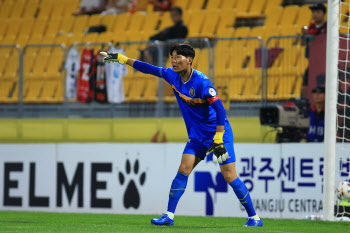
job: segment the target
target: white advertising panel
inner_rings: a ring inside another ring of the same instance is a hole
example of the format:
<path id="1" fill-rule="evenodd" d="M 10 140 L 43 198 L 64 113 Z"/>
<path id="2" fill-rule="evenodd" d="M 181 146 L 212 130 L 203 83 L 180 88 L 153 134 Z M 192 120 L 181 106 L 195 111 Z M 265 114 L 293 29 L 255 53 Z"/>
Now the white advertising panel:
<path id="1" fill-rule="evenodd" d="M 9 210 L 109 213 L 142 214 L 160 214 L 166 211 L 169 189 L 174 178 L 181 160 L 181 155 L 185 145 L 181 143 L 153 144 L 85 143 L 75 144 L 0 144 L 0 209 Z M 236 166 L 240 179 L 247 185 L 257 212 L 261 217 L 280 218 L 302 218 L 309 214 L 321 215 L 322 211 L 323 144 L 239 144 L 235 145 L 236 159 Z M 180 215 L 221 216 L 246 217 L 244 209 L 240 204 L 231 188 L 221 175 L 219 166 L 211 162 L 207 157 L 195 169 L 189 178 L 186 191 L 180 201 L 176 213 Z"/>

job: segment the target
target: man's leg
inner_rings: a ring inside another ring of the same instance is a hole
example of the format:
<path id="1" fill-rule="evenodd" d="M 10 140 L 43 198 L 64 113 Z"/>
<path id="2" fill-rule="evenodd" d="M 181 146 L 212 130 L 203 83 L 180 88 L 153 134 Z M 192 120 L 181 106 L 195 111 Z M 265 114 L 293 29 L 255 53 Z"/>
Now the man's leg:
<path id="1" fill-rule="evenodd" d="M 201 161 L 200 158 L 190 154 L 183 154 L 180 166 L 178 170 L 178 172 L 172 183 L 171 188 L 169 194 L 168 210 L 168 214 L 171 218 L 172 217 L 174 216 L 175 210 L 179 200 L 185 191 L 187 184 L 188 177 L 196 165 Z"/>
<path id="2" fill-rule="evenodd" d="M 185 191 L 187 184 L 188 177 L 197 164 L 201 161 L 201 159 L 191 154 L 183 154 L 180 166 L 177 174 L 172 183 L 169 194 L 169 197 L 167 213 L 161 217 L 157 219 L 152 219 L 151 223 L 158 225 L 173 225 L 174 214 L 178 203 L 181 197 Z"/>
<path id="3" fill-rule="evenodd" d="M 248 190 L 244 183 L 240 180 L 237 174 L 235 167 L 235 162 L 230 163 L 226 164 L 220 166 L 221 172 L 226 180 L 232 188 L 240 202 L 245 208 L 249 218 L 254 220 L 256 221 L 260 221 L 262 227 L 262 223 L 258 215 L 257 215 L 253 206 L 251 198 Z"/>

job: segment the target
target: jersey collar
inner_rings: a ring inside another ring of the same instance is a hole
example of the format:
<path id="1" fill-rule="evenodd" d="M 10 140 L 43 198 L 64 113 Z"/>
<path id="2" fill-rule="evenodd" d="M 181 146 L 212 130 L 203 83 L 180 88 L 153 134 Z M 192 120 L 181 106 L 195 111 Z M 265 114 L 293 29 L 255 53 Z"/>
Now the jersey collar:
<path id="1" fill-rule="evenodd" d="M 185 83 L 182 79 L 180 75 L 180 77 L 183 84 L 185 84 L 189 82 L 190 81 L 193 74 L 193 68 L 191 68 L 191 73 L 189 78 Z"/>

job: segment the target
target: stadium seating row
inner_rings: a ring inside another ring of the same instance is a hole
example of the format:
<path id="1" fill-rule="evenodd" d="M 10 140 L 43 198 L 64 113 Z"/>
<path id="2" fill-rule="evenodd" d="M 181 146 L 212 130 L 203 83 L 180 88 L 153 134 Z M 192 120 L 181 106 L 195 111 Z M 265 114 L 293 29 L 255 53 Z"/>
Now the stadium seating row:
<path id="1" fill-rule="evenodd" d="M 72 13 L 79 7 L 79 0 L 64 0 L 60 1 L 48 0 L 1 0 L 0 5 L 0 44 L 19 44 L 22 48 L 27 44 L 50 44 L 57 43 L 64 44 L 68 47 L 75 42 L 104 42 L 111 41 L 115 42 L 147 40 L 152 34 L 171 25 L 169 12 L 162 14 L 151 11 L 102 16 L 98 15 L 73 17 Z M 307 5 L 299 7 L 294 5 L 283 7 L 279 6 L 283 0 L 247 0 L 243 1 L 233 0 L 176 0 L 175 5 L 182 7 L 184 11 L 184 20 L 189 28 L 189 37 L 238 37 L 259 36 L 266 42 L 267 38 L 273 35 L 282 35 L 299 34 L 301 26 L 309 24 L 312 15 Z M 261 69 L 255 66 L 255 53 L 261 45 L 256 41 L 219 41 L 216 46 L 215 53 L 215 77 L 218 81 L 228 83 L 230 100 L 259 100 L 261 93 Z M 43 47 L 26 49 L 24 57 L 24 102 L 63 102 L 64 72 L 63 66 L 65 55 L 62 49 L 58 48 Z M 269 77 L 268 93 L 270 99 L 285 99 L 291 96 L 298 96 L 301 83 L 301 75 L 307 64 L 303 55 L 304 48 L 298 43 L 291 41 L 287 43 L 276 39 L 269 42 L 269 47 L 283 46 L 284 50 L 273 65 L 268 71 Z M 0 54 L 8 59 L 0 60 L 0 102 L 10 103 L 18 101 L 18 55 L 15 49 L 0 49 Z M 157 101 L 158 79 L 130 71 L 125 80 L 125 92 L 127 101 Z M 267 16 L 264 26 L 251 28 L 247 27 L 233 28 L 237 18 Z M 202 49 L 197 51 L 194 67 L 208 74 L 209 60 L 208 49 Z M 124 48 L 130 57 L 138 57 L 138 50 L 143 49 L 146 45 L 125 45 Z M 107 32 L 99 34 L 95 33 L 83 34 L 89 27 L 102 24 L 106 26 Z M 165 96 L 165 101 L 174 101 L 171 88 L 166 85 Z M 291 56 L 296 62 L 288 63 Z M 118 33 L 118 41 L 114 37 Z"/>

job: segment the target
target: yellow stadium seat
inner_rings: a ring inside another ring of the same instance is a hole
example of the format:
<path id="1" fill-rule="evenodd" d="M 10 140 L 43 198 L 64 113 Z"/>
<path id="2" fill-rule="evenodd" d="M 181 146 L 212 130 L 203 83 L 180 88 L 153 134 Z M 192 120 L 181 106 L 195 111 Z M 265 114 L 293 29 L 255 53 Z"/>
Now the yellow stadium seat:
<path id="1" fill-rule="evenodd" d="M 19 63 L 19 55 L 16 53 L 12 53 L 10 57 L 9 56 L 9 61 L 11 61 L 12 62 L 7 62 L 5 71 L 3 77 L 8 78 L 14 78 L 18 75 Z"/>
<path id="2" fill-rule="evenodd" d="M 227 9 L 225 8 L 221 10 L 220 16 L 219 26 L 217 30 L 217 34 L 221 34 L 225 32 L 222 31 L 225 31 L 231 28 L 232 30 L 234 23 L 235 25 L 236 14 L 236 10 L 229 8 L 231 9 Z"/>
<path id="3" fill-rule="evenodd" d="M 0 36 L 0 40 L 6 35 L 6 31 L 9 21 L 10 20 L 5 19 L 1 19 L 0 17 L 0 33 L 1 31 Z"/>
<path id="4" fill-rule="evenodd" d="M 145 79 L 146 81 L 145 89 L 144 94 L 144 101 L 149 102 L 156 102 L 158 99 L 157 95 L 158 89 L 158 85 L 159 79 L 160 78 L 149 75 L 147 75 Z"/>
<path id="5" fill-rule="evenodd" d="M 36 54 L 34 54 L 29 51 L 29 53 L 28 51 L 27 53 L 28 49 L 25 54 L 24 55 L 23 68 L 24 78 L 27 78 L 32 71 L 34 62 L 35 62 L 36 56 Z"/>
<path id="6" fill-rule="evenodd" d="M 60 35 L 56 37 L 55 38 L 55 43 L 60 44 L 65 44 L 66 46 L 67 47 L 68 47 L 68 43 L 69 37 L 67 34 L 62 34 L 64 35 Z"/>
<path id="7" fill-rule="evenodd" d="M 22 17 L 22 14 L 24 10 L 26 5 L 25 1 L 21 0 L 17 0 L 13 9 L 11 13 L 10 14 L 10 18 L 18 18 Z"/>
<path id="8" fill-rule="evenodd" d="M 237 27 L 234 33 L 235 38 L 236 37 L 248 37 L 250 34 L 250 29 L 251 31 L 250 27 Z"/>
<path id="9" fill-rule="evenodd" d="M 189 10 L 199 10 L 203 8 L 205 1 L 206 0 L 191 0 L 188 7 Z"/>
<path id="10" fill-rule="evenodd" d="M 33 76 L 38 77 L 42 76 L 44 72 L 46 69 L 47 64 L 49 59 L 50 59 L 50 55 L 49 54 L 41 53 L 40 56 L 39 54 L 35 60 L 35 64 L 34 62 L 32 72 Z"/>
<path id="11" fill-rule="evenodd" d="M 68 44 L 66 45 L 67 47 L 75 43 L 81 43 L 83 39 L 83 36 L 85 36 L 81 33 L 74 33 L 73 35 L 68 37 Z"/>
<path id="12" fill-rule="evenodd" d="M 222 0 L 221 9 L 231 9 L 235 8 L 236 2 L 240 0 Z"/>
<path id="13" fill-rule="evenodd" d="M 80 0 L 64 0 L 62 1 L 65 6 L 64 17 L 68 17 L 72 15 L 78 8 L 80 4 Z M 56 1 L 58 5 L 59 3 L 60 5 L 60 1 Z"/>
<path id="14" fill-rule="evenodd" d="M 108 14 L 109 15 L 102 16 L 101 24 L 106 26 L 108 32 L 109 31 L 113 31 L 114 27 L 114 24 L 117 17 L 116 15 Z"/>
<path id="15" fill-rule="evenodd" d="M 284 0 L 267 0 L 265 10 L 265 12 L 270 10 L 270 8 L 273 8 L 280 7 L 283 1 Z"/>
<path id="16" fill-rule="evenodd" d="M 296 35 L 301 33 L 301 28 L 300 28 L 296 25 L 291 25 L 287 26 L 287 25 L 285 26 L 281 26 L 280 29 L 280 35 Z"/>
<path id="17" fill-rule="evenodd" d="M 24 18 L 20 29 L 19 32 L 20 35 L 25 35 L 29 36 L 32 32 L 32 30 L 35 20 L 31 18 L 25 18 L 25 20 Z"/>
<path id="18" fill-rule="evenodd" d="M 204 20 L 206 15 L 205 10 L 193 10 L 191 15 L 192 19 L 190 25 L 188 25 L 188 28 L 189 32 L 188 37 L 198 37 L 199 34 L 202 28 Z"/>
<path id="19" fill-rule="evenodd" d="M 249 6 L 250 8 L 251 0 L 239 0 L 241 1 L 236 1 L 236 3 L 235 7 L 238 13 L 238 14 L 243 13 L 244 13 L 248 12 Z"/>
<path id="20" fill-rule="evenodd" d="M 133 14 L 130 20 L 130 22 L 127 29 L 129 31 L 139 31 L 143 29 L 143 27 L 145 20 L 145 13 L 143 12 L 137 12 Z"/>
<path id="21" fill-rule="evenodd" d="M 72 28 L 74 24 L 75 26 L 76 17 L 65 17 L 67 18 L 63 18 L 60 25 L 58 32 L 63 33 L 68 33 L 72 31 Z M 77 27 L 80 27 L 80 25 L 77 25 Z"/>
<path id="22" fill-rule="evenodd" d="M 280 22 L 281 14 L 282 16 L 283 8 L 281 7 L 271 7 L 273 8 L 268 8 L 265 13 L 266 14 L 266 18 L 264 26 L 265 25 L 267 27 L 275 26 L 276 25 Z"/>
<path id="23" fill-rule="evenodd" d="M 129 25 L 130 19 L 131 19 L 131 15 L 128 13 L 120 13 L 119 15 L 118 13 L 116 20 L 115 18 L 114 32 L 119 32 L 126 31 Z"/>
<path id="24" fill-rule="evenodd" d="M 62 79 L 56 79 L 58 78 L 54 79 L 45 80 L 40 98 L 39 102 L 52 103 L 56 103 L 63 102 L 63 90 L 62 85 L 63 87 Z"/>
<path id="25" fill-rule="evenodd" d="M 234 33 L 234 37 L 249 37 L 250 35 L 250 28 L 248 27 L 240 27 L 236 28 L 236 29 Z M 232 45 L 235 46 L 240 47 L 242 46 L 246 46 L 247 44 L 247 40 L 234 40 L 233 42 L 232 40 Z"/>
<path id="26" fill-rule="evenodd" d="M 221 3 L 222 5 L 223 0 L 207 0 L 206 9 L 220 9 L 221 7 Z"/>
<path id="27" fill-rule="evenodd" d="M 257 26 L 255 27 L 254 27 L 251 29 L 250 36 L 256 37 L 260 36 L 264 41 L 265 36 L 265 32 L 266 28 L 262 26 Z"/>
<path id="28" fill-rule="evenodd" d="M 197 64 L 197 69 L 199 70 L 208 76 L 209 76 L 209 53 L 208 49 L 201 49 L 199 53 L 196 57 L 199 58 L 200 56 L 200 60 Z M 211 78 L 213 77 L 208 77 Z"/>
<path id="29" fill-rule="evenodd" d="M 1 18 L 5 19 L 8 18 L 13 11 L 14 8 L 15 10 L 15 1 L 8 1 L 4 2 L 1 6 L 0 13 L 0 18 Z"/>
<path id="30" fill-rule="evenodd" d="M 38 3 L 30 2 L 26 4 L 26 6 L 23 13 L 23 18 L 34 18 L 39 8 L 39 7 Z"/>
<path id="31" fill-rule="evenodd" d="M 4 56 L 4 59 L 0 59 L 0 80 L 1 78 L 2 77 L 6 66 L 7 60 Z M 0 50 L 0 56 L 3 56 L 4 55 Z"/>
<path id="32" fill-rule="evenodd" d="M 87 24 L 87 26 L 91 27 L 92 26 L 97 26 L 101 24 L 102 16 L 99 14 L 96 14 L 89 16 Z"/>
<path id="33" fill-rule="evenodd" d="M 88 34 L 84 36 L 82 41 L 80 42 L 83 42 L 88 43 L 86 42 L 92 43 L 96 42 L 98 35 L 98 33 L 88 33 Z"/>
<path id="34" fill-rule="evenodd" d="M 54 44 L 55 42 L 56 37 L 55 37 L 51 35 L 50 36 L 46 35 L 48 36 L 44 36 L 42 39 L 41 43 L 46 44 Z"/>
<path id="35" fill-rule="evenodd" d="M 145 15 L 145 20 L 144 24 L 142 28 L 143 31 L 154 31 L 158 25 L 160 16 L 158 12 L 148 12 L 146 16 Z"/>
<path id="36" fill-rule="evenodd" d="M 281 21 L 280 19 L 280 24 L 283 28 L 285 26 L 290 26 L 295 24 L 296 22 L 297 17 L 299 12 L 299 8 L 298 6 L 290 5 L 291 6 L 286 6 L 283 11 Z"/>
<path id="37" fill-rule="evenodd" d="M 39 34 L 44 34 L 44 32 L 46 36 L 56 36 L 60 30 L 62 21 L 62 19 L 52 19 L 51 18 L 50 23 L 47 24 L 47 29 L 45 20 L 40 20 L 42 21 L 36 20 L 37 27 L 34 27 L 34 31 Z"/>
<path id="38" fill-rule="evenodd" d="M 11 79 L 1 80 L 0 78 L 0 102 L 3 103 L 14 103 L 18 101 L 18 84 L 17 79 Z"/>
<path id="39" fill-rule="evenodd" d="M 271 75 L 268 68 L 268 82 L 267 95 L 267 99 L 270 100 L 276 100 L 277 98 L 277 91 L 279 83 L 280 77 L 275 75 L 276 76 Z"/>
<path id="40" fill-rule="evenodd" d="M 190 24 L 191 16 L 191 11 L 187 10 L 189 11 L 184 12 L 183 15 L 183 21 L 186 26 Z"/>
<path id="41" fill-rule="evenodd" d="M 84 33 L 88 28 L 88 24 L 87 26 L 88 19 L 89 19 L 87 15 L 83 15 L 85 16 L 80 16 L 76 17 L 74 24 L 71 30 L 74 33 Z"/>
<path id="42" fill-rule="evenodd" d="M 159 79 L 161 80 L 159 81 L 163 81 L 163 100 L 167 103 L 171 103 L 176 101 L 176 97 L 174 95 L 174 91 L 172 87 L 164 80 Z"/>
<path id="43" fill-rule="evenodd" d="M 96 41 L 96 42 L 101 43 L 108 43 L 113 41 L 115 39 L 112 37 L 116 36 L 111 32 L 106 32 L 98 34 Z"/>
<path id="44" fill-rule="evenodd" d="M 281 75 L 280 78 L 278 88 L 277 86 L 276 98 L 280 100 L 286 100 L 293 97 L 296 97 L 295 92 L 296 83 L 297 79 L 297 76 L 293 75 Z"/>
<path id="45" fill-rule="evenodd" d="M 129 95 L 127 99 L 131 102 L 138 102 L 142 100 L 142 96 L 144 95 L 145 85 L 146 84 L 145 79 L 145 78 L 140 76 L 138 77 L 134 77 L 132 81 L 132 85 L 130 87 Z"/>
<path id="46" fill-rule="evenodd" d="M 52 19 L 58 18 L 62 18 L 65 13 L 65 5 L 63 4 L 55 4 L 53 7 L 53 9 L 49 16 Z"/>
<path id="47" fill-rule="evenodd" d="M 250 5 L 249 13 L 255 15 L 259 15 L 263 13 L 266 5 L 266 2 L 269 0 L 252 0 L 251 7 Z"/>
<path id="48" fill-rule="evenodd" d="M 230 59 L 230 54 L 226 52 L 230 50 L 230 47 L 228 47 L 217 45 L 217 47 L 215 50 L 215 76 L 224 76 L 227 72 L 228 67 L 229 69 Z"/>
<path id="49" fill-rule="evenodd" d="M 39 9 L 38 18 L 50 18 L 51 15 L 55 10 L 54 2 L 50 1 L 42 1 L 39 6 Z"/>
<path id="50" fill-rule="evenodd" d="M 43 89 L 43 87 L 44 81 L 37 79 L 31 79 L 33 80 L 28 80 L 26 81 L 27 87 L 24 93 L 24 96 L 23 101 L 26 103 L 40 103 L 40 95 Z"/>
<path id="51" fill-rule="evenodd" d="M 214 37 L 219 24 L 220 16 L 220 11 L 218 10 L 206 10 L 206 15 L 204 20 L 203 27 L 201 32 L 201 36 L 204 37 Z"/>
<path id="52" fill-rule="evenodd" d="M 228 91 L 229 91 L 230 100 L 233 101 L 238 101 L 242 100 L 242 97 L 244 89 L 245 84 L 247 80 L 246 77 L 242 76 L 239 76 L 235 77 L 231 77 L 229 82 L 230 84 Z"/>
<path id="53" fill-rule="evenodd" d="M 174 6 L 176 6 L 182 8 L 182 10 L 187 10 L 189 6 L 190 0 L 176 0 Z"/>
<path id="54" fill-rule="evenodd" d="M 304 26 L 309 26 L 309 25 L 311 21 L 311 13 L 312 15 L 310 8 L 309 10 L 309 5 L 304 5 L 301 7 L 300 8 L 297 20 L 296 21 L 296 25 L 301 28 Z"/>
<path id="55" fill-rule="evenodd" d="M 9 25 L 7 29 L 6 36 L 5 34 L 4 38 L 11 40 L 17 39 L 16 38 L 20 30 L 21 24 L 22 24 L 22 20 L 20 19 L 11 19 L 13 20 L 9 21 Z"/>
<path id="56" fill-rule="evenodd" d="M 56 50 L 56 52 L 52 53 L 48 62 L 47 66 L 46 75 L 50 77 L 55 76 L 59 74 L 61 69 L 63 65 L 64 58 L 63 55 L 63 51 L 61 50 Z M 61 51 L 61 54 L 59 54 L 60 52 L 58 51 Z"/>

